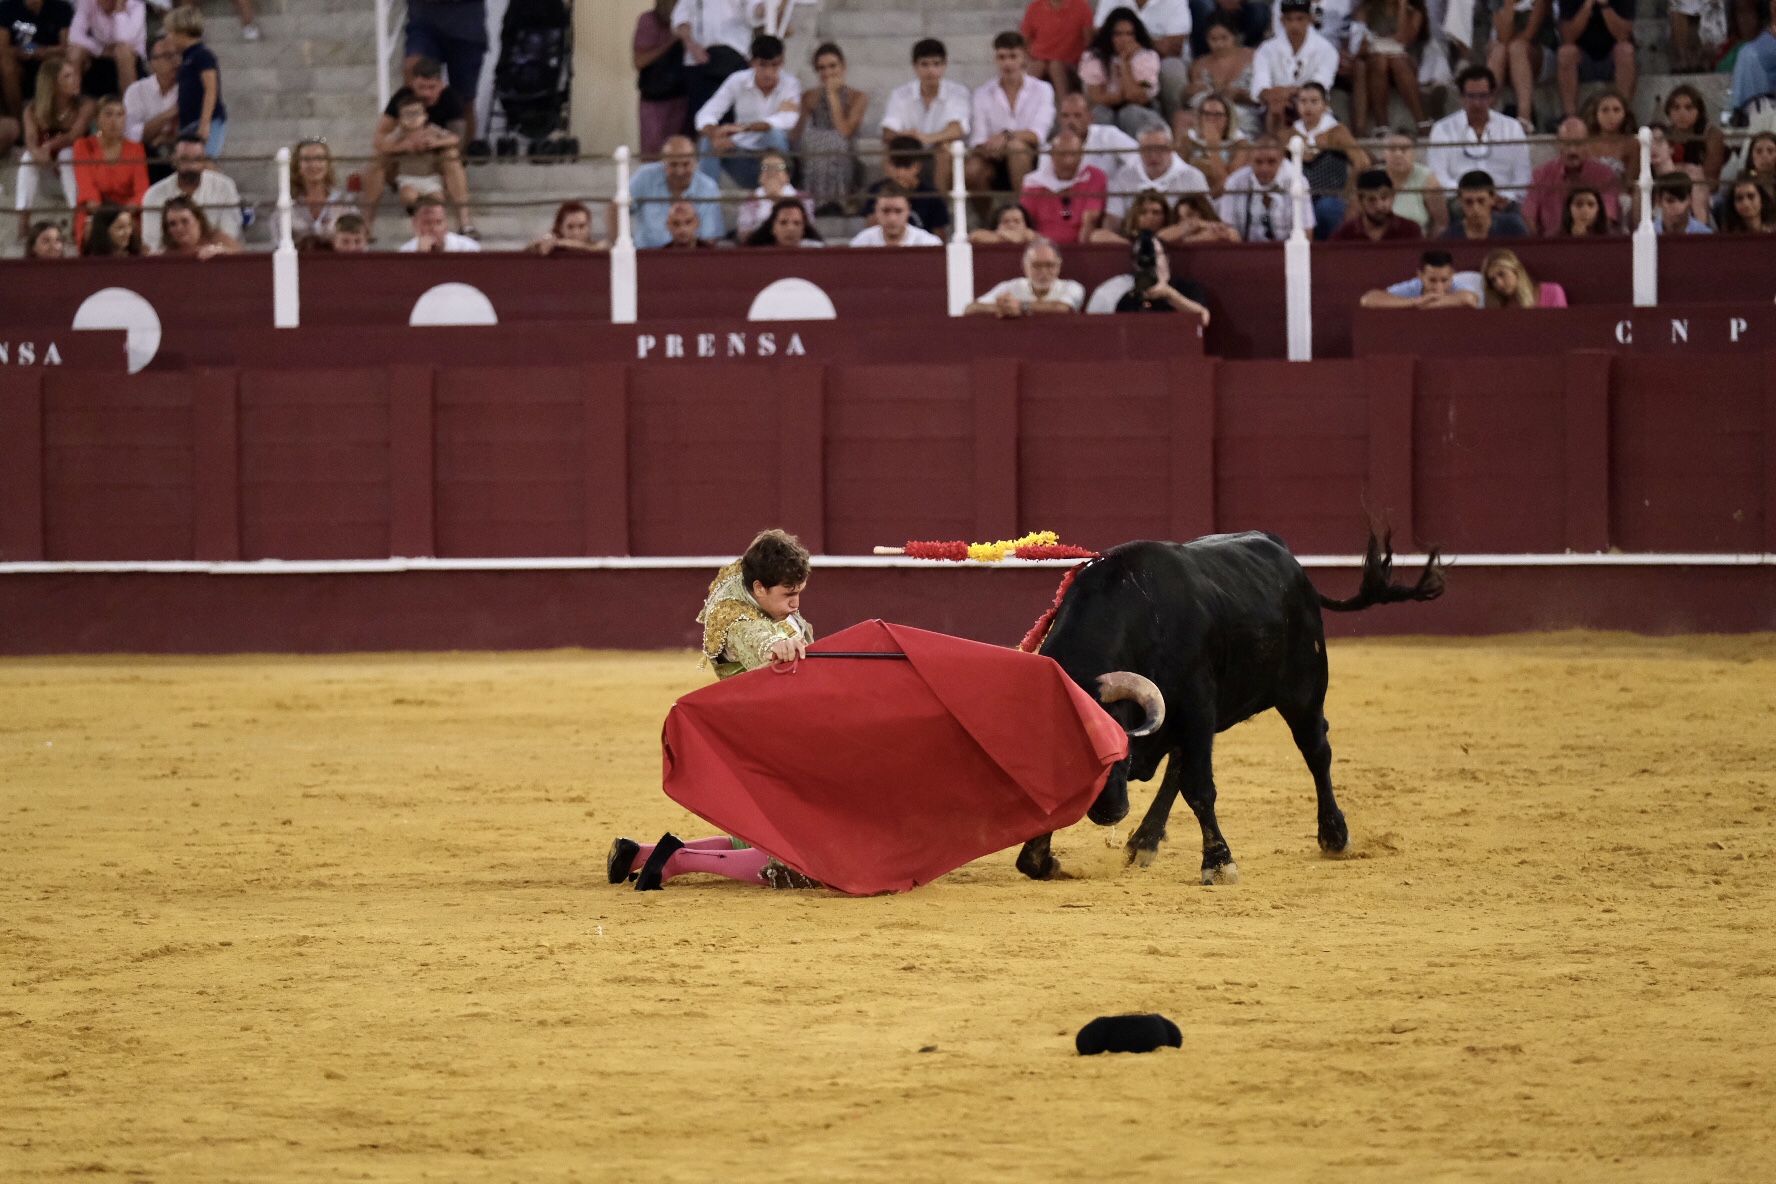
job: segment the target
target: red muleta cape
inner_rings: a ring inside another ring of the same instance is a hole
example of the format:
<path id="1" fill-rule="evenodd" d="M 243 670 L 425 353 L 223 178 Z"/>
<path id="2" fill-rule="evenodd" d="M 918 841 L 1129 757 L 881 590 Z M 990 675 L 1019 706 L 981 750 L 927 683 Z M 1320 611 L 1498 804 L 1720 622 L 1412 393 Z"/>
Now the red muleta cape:
<path id="1" fill-rule="evenodd" d="M 1127 755 L 1127 736 L 1099 704 L 1045 657 L 873 619 L 833 635 L 810 647 L 811 654 L 836 652 L 904 653 L 906 660 L 834 657 L 805 659 L 790 674 L 758 669 L 686 695 L 671 710 L 663 728 L 664 792 L 692 812 L 838 891 L 859 895 L 908 890 L 974 859 L 1078 822 L 1101 789 L 1113 764 Z"/>

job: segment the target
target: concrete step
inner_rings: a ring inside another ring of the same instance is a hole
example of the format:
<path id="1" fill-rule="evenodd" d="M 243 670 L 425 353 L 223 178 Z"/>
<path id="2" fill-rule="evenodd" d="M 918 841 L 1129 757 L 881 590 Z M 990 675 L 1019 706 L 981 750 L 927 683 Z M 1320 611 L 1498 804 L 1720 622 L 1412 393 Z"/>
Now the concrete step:
<path id="1" fill-rule="evenodd" d="M 238 121 L 244 124 L 267 120 L 321 120 L 371 124 L 374 119 L 374 96 L 346 93 L 328 93 L 300 90 L 264 90 L 232 87 L 225 93 L 231 127 Z"/>
<path id="2" fill-rule="evenodd" d="M 228 94 L 281 93 L 349 94 L 355 96 L 361 105 L 373 105 L 376 76 L 373 64 L 354 65 L 300 66 L 280 62 L 279 64 L 248 66 L 228 65 L 226 78 Z"/>

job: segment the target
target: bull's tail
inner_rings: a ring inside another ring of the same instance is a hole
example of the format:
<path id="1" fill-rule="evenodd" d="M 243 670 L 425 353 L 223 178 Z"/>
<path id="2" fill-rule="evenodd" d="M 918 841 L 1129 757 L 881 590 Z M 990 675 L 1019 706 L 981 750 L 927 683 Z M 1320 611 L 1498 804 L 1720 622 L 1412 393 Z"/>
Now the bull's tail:
<path id="1" fill-rule="evenodd" d="M 1390 583 L 1393 559 L 1390 531 L 1384 530 L 1379 533 L 1372 527 L 1368 539 L 1360 586 L 1356 595 L 1346 600 L 1330 599 L 1322 593 L 1317 593 L 1321 607 L 1340 612 L 1360 611 L 1374 605 L 1410 601 L 1429 601 L 1438 598 L 1444 591 L 1443 567 L 1436 549 L 1430 551 L 1425 567 L 1414 585 Z"/>

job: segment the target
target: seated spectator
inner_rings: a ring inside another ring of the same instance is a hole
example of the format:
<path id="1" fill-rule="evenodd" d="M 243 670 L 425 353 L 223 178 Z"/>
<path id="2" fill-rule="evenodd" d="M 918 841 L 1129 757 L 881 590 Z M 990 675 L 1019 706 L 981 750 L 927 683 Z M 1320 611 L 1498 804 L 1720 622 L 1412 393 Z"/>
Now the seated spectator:
<path id="1" fill-rule="evenodd" d="M 1255 140 L 1249 164 L 1230 175 L 1218 204 L 1222 220 L 1233 227 L 1243 241 L 1283 241 L 1289 237 L 1294 227 L 1294 204 L 1287 189 L 1294 174 L 1293 165 L 1285 162 L 1280 144 L 1274 136 L 1264 135 Z M 1308 224 L 1303 228 L 1312 235 L 1314 213 L 1311 203 L 1307 207 Z"/>
<path id="2" fill-rule="evenodd" d="M 1747 142 L 1743 151 L 1737 179 L 1758 179 L 1768 185 L 1776 186 L 1776 132 L 1764 131 L 1756 134 Z"/>
<path id="3" fill-rule="evenodd" d="M 412 85 L 411 71 L 417 62 L 425 58 L 444 64 L 450 88 L 463 98 L 464 143 L 474 138 L 478 125 L 474 112 L 482 70 L 489 43 L 486 0 L 408 0 L 403 34 L 405 65 L 409 72 L 408 85 Z"/>
<path id="4" fill-rule="evenodd" d="M 145 254 L 140 228 L 140 222 L 133 210 L 107 206 L 94 212 L 88 235 L 79 253 L 84 257 L 141 256 Z"/>
<path id="5" fill-rule="evenodd" d="M 634 210 L 632 235 L 635 246 L 641 249 L 664 248 L 672 238 L 667 223 L 670 206 L 681 200 L 691 204 L 699 222 L 694 237 L 706 241 L 720 239 L 726 236 L 718 183 L 698 168 L 695 145 L 687 136 L 673 136 L 667 140 L 662 159 L 640 167 L 632 175 L 630 189 Z M 617 218 L 614 206 L 607 225 L 616 226 Z"/>
<path id="6" fill-rule="evenodd" d="M 1161 117 L 1169 128 L 1183 110 L 1183 92 L 1188 83 L 1190 56 L 1190 39 L 1195 21 L 1190 0 L 1099 0 L 1093 21 L 1100 33 L 1112 24 L 1116 9 L 1127 9 L 1140 23 L 1159 57 L 1158 90 L 1157 96 Z"/>
<path id="7" fill-rule="evenodd" d="M 1508 80 L 1515 95 L 1515 114 L 1527 132 L 1534 132 L 1534 90 L 1559 42 L 1557 27 L 1552 17 L 1550 0 L 1516 0 L 1508 4 L 1499 0 L 1493 4 L 1490 39 L 1484 63 L 1497 80 Z"/>
<path id="8" fill-rule="evenodd" d="M 1302 168 L 1310 190 L 1319 237 L 1324 238 L 1343 222 L 1348 203 L 1348 192 L 1353 174 L 1369 168 L 1369 157 L 1357 144 L 1349 129 L 1342 125 L 1331 113 L 1326 88 L 1315 82 L 1307 82 L 1298 89 L 1295 102 L 1299 116 L 1290 129 L 1305 140 Z"/>
<path id="9" fill-rule="evenodd" d="M 290 163 L 292 206 L 292 235 L 298 249 L 305 250 L 325 244 L 332 237 L 339 217 L 357 210 L 352 197 L 337 181 L 330 149 L 323 139 L 305 139 L 298 143 Z"/>
<path id="10" fill-rule="evenodd" d="M 1084 92 L 1091 103 L 1094 122 L 1113 123 L 1129 135 L 1138 135 L 1151 127 L 1169 133 L 1168 125 L 1158 110 L 1160 57 L 1146 28 L 1130 7 L 1114 8 L 1079 61 L 1078 72 Z"/>
<path id="11" fill-rule="evenodd" d="M 444 82 L 442 66 L 432 58 L 420 58 L 409 69 L 410 83 L 395 93 L 379 117 L 371 139 L 375 158 L 362 174 L 361 211 L 373 235 L 379 204 L 385 188 L 397 179 L 404 164 L 423 167 L 434 162 L 444 190 L 456 212 L 459 230 L 466 237 L 477 237 L 469 215 L 467 175 L 463 167 L 460 147 L 468 134 L 467 110 L 464 98 Z M 415 95 L 424 106 L 426 130 L 419 133 L 401 122 L 401 109 Z M 430 191 L 429 183 L 423 179 L 414 187 L 416 193 Z M 447 137 L 453 137 L 456 147 L 447 146 Z M 404 160 L 409 157 L 426 157 L 426 161 Z"/>
<path id="12" fill-rule="evenodd" d="M 1532 170 L 1530 154 L 1521 123 L 1491 108 L 1497 87 L 1494 75 L 1484 67 L 1468 67 L 1457 75 L 1457 85 L 1461 98 L 1461 110 L 1433 123 L 1424 159 L 1444 189 L 1456 188 L 1460 175 L 1475 168 L 1475 161 L 1485 160 L 1487 171 L 1512 205 L 1528 191 Z"/>
<path id="13" fill-rule="evenodd" d="M 1356 104 L 1351 117 L 1357 135 L 1366 136 L 1372 126 L 1386 128 L 1389 122 L 1392 94 L 1397 92 L 1415 124 L 1421 125 L 1427 122 L 1418 80 L 1419 63 L 1412 58 L 1410 48 L 1419 42 L 1426 30 L 1426 13 L 1422 4 L 1409 0 L 1360 0 L 1353 10 L 1352 19 L 1358 45 L 1352 51 L 1361 57 L 1355 68 L 1366 71 L 1366 106 Z"/>
<path id="14" fill-rule="evenodd" d="M 1633 30 L 1637 0 L 1556 0 L 1555 7 L 1559 19 L 1560 45 L 1557 51 L 1557 85 L 1565 117 L 1579 114 L 1578 90 L 1581 82 L 1612 82 L 1631 103 L 1636 83 L 1636 66 Z"/>
<path id="15" fill-rule="evenodd" d="M 661 249 L 697 249 L 713 247 L 713 243 L 701 236 L 701 219 L 695 205 L 688 201 L 678 200 L 672 202 L 667 210 L 666 225 L 668 240 L 661 245 Z"/>
<path id="16" fill-rule="evenodd" d="M 802 202 L 792 197 L 784 197 L 776 201 L 772 207 L 769 218 L 762 222 L 744 241 L 747 246 L 771 246 L 787 248 L 823 248 L 825 244 L 815 223 Z"/>
<path id="17" fill-rule="evenodd" d="M 53 53 L 66 58 L 68 32 L 74 17 L 72 6 L 65 0 L 0 0 L 0 159 L 5 159 L 21 135 L 23 111 L 35 93 L 41 62 Z"/>
<path id="18" fill-rule="evenodd" d="M 1453 259 L 1448 251 L 1432 249 L 1423 253 L 1417 275 L 1411 279 L 1392 285 L 1386 289 L 1366 291 L 1360 302 L 1362 308 L 1479 308 L 1482 302 L 1483 280 L 1477 272 L 1456 272 Z"/>
<path id="19" fill-rule="evenodd" d="M 1106 213 L 1113 218 L 1119 217 L 1127 210 L 1131 196 L 1149 190 L 1156 190 L 1170 198 L 1178 198 L 1191 193 L 1208 195 L 1209 181 L 1200 170 L 1184 162 L 1174 150 L 1170 134 L 1164 128 L 1152 127 L 1141 133 L 1138 140 L 1138 155 L 1125 163 L 1121 170 L 1112 175 Z"/>
<path id="20" fill-rule="evenodd" d="M 1032 218 L 1035 232 L 1060 246 L 1085 241 L 1104 216 L 1108 183 L 1102 171 L 1083 164 L 1083 146 L 1079 138 L 1067 132 L 1057 136 L 1039 168 L 1025 177 L 1021 203 Z"/>
<path id="21" fill-rule="evenodd" d="M 240 251 L 240 242 L 212 225 L 199 204 L 189 197 L 178 195 L 168 199 L 161 208 L 159 241 L 163 244 L 157 253 L 168 256 L 187 256 L 206 260 L 221 254 L 234 253 Z"/>
<path id="22" fill-rule="evenodd" d="M 1199 60 L 1213 53 L 1213 29 L 1218 25 L 1232 30 L 1240 47 L 1256 50 L 1270 33 L 1271 18 L 1270 5 L 1259 0 L 1199 0 L 1193 4 L 1194 28 L 1191 37 L 1191 52 L 1194 59 Z"/>
<path id="23" fill-rule="evenodd" d="M 460 136 L 429 121 L 425 101 L 409 89 L 391 101 L 397 112 L 397 125 L 394 132 L 379 143 L 379 151 L 386 151 L 392 159 L 396 195 L 403 206 L 411 213 L 421 195 L 443 196 L 446 191 L 446 177 L 463 168 L 460 163 Z"/>
<path id="24" fill-rule="evenodd" d="M 943 245 L 937 236 L 910 224 L 911 209 L 909 195 L 897 186 L 888 186 L 878 191 L 875 200 L 875 224 L 865 228 L 850 241 L 853 247 L 933 247 Z"/>
<path id="25" fill-rule="evenodd" d="M 859 169 L 854 143 L 871 101 L 868 94 L 847 86 L 845 56 L 838 46 L 828 41 L 816 50 L 812 62 L 820 85 L 804 93 L 795 134 L 797 149 L 801 153 L 804 184 L 816 211 L 829 206 L 835 210 L 855 188 Z"/>
<path id="26" fill-rule="evenodd" d="M 1665 138 L 1670 147 L 1673 169 L 1688 174 L 1696 184 L 1693 188 L 1693 202 L 1697 218 L 1707 219 L 1714 187 L 1719 181 L 1726 162 L 1727 152 L 1724 137 L 1720 129 L 1708 123 L 1706 103 L 1700 92 L 1690 84 L 1679 84 L 1669 93 L 1663 108 L 1667 123 Z"/>
<path id="27" fill-rule="evenodd" d="M 72 166 L 74 141 L 86 134 L 94 112 L 93 100 L 80 94 L 80 74 L 71 60 L 52 54 L 44 58 L 36 78 L 35 96 L 23 113 L 23 154 L 16 178 L 15 208 L 20 214 L 20 236 L 28 229 L 29 217 L 42 177 L 53 168 L 59 177 L 68 209 L 78 204 L 78 183 Z"/>
<path id="28" fill-rule="evenodd" d="M 1023 276 L 1001 282 L 966 307 L 963 315 L 1010 319 L 1033 315 L 1080 313 L 1085 297 L 1083 286 L 1077 282 L 1061 278 L 1061 255 L 1054 245 L 1039 237 L 1025 249 L 1023 257 Z"/>
<path id="29" fill-rule="evenodd" d="M 751 190 L 759 184 L 759 159 L 755 154 L 771 149 L 788 154 L 790 133 L 800 120 L 802 92 L 799 80 L 783 71 L 784 48 L 780 39 L 763 34 L 752 41 L 749 69 L 730 74 L 711 98 L 694 114 L 694 125 L 700 137 L 701 167 L 713 182 L 724 168 L 742 189 Z"/>
<path id="30" fill-rule="evenodd" d="M 1385 137 L 1383 157 L 1387 174 L 1394 190 L 1393 213 L 1416 223 L 1428 238 L 1438 237 L 1448 225 L 1449 213 L 1445 194 L 1435 175 L 1427 166 L 1416 161 L 1413 138 L 1407 131 L 1396 130 Z"/>
<path id="31" fill-rule="evenodd" d="M 1458 200 L 1461 217 L 1450 225 L 1441 237 L 1445 239 L 1482 240 L 1492 238 L 1526 237 L 1529 231 L 1520 217 L 1509 209 L 1501 209 L 1491 176 L 1482 170 L 1472 170 L 1462 175 L 1458 185 Z"/>
<path id="32" fill-rule="evenodd" d="M 1196 128 L 1205 102 L 1214 97 L 1223 103 L 1229 115 L 1229 122 L 1219 129 L 1220 138 L 1227 138 L 1230 127 L 1242 135 L 1256 134 L 1262 130 L 1264 109 L 1256 102 L 1251 91 L 1254 55 L 1253 49 L 1242 43 L 1240 32 L 1233 21 L 1218 14 L 1206 23 L 1206 47 L 1191 65 L 1185 95 L 1192 114 L 1187 120 L 1182 114 L 1173 122 L 1180 144 Z M 1260 4 L 1254 6 L 1268 22 L 1268 12 Z"/>
<path id="33" fill-rule="evenodd" d="M 638 16 L 632 38 L 632 64 L 637 73 L 639 150 L 642 156 L 658 156 L 669 136 L 682 132 L 690 115 L 683 47 L 669 19 L 677 0 L 652 0 L 652 7 Z"/>
<path id="34" fill-rule="evenodd" d="M 1174 212 L 1175 220 L 1171 226 L 1158 235 L 1162 242 L 1188 244 L 1217 243 L 1238 243 L 1240 239 L 1238 232 L 1222 220 L 1214 204 L 1204 193 L 1187 193 L 1180 197 Z"/>
<path id="35" fill-rule="evenodd" d="M 1111 244 L 1126 245 L 1133 242 L 1143 231 L 1160 237 L 1175 224 L 1175 214 L 1165 195 L 1157 190 L 1150 189 L 1138 193 L 1127 203 L 1117 229 L 1102 227 L 1093 230 L 1087 241 L 1094 244 Z"/>
<path id="36" fill-rule="evenodd" d="M 966 139 L 970 132 L 972 100 L 968 87 L 944 78 L 947 68 L 947 50 L 941 40 L 926 38 L 916 42 L 911 51 L 916 78 L 897 87 L 890 94 L 881 123 L 884 146 L 896 135 L 916 136 L 926 148 Z"/>
<path id="37" fill-rule="evenodd" d="M 147 11 L 144 0 L 76 0 L 68 38 L 68 54 L 83 77 L 86 94 L 94 98 L 120 93 L 140 77 L 146 52 Z"/>
<path id="38" fill-rule="evenodd" d="M 1008 204 L 1000 207 L 995 211 L 991 228 L 979 228 L 969 234 L 969 241 L 976 245 L 1013 244 L 1028 244 L 1036 238 L 1028 211 L 1018 204 Z"/>
<path id="39" fill-rule="evenodd" d="M 144 241 L 150 253 L 159 253 L 162 247 L 161 231 L 162 218 L 148 216 L 164 207 L 173 198 L 183 196 L 196 204 L 205 215 L 205 222 L 226 238 L 239 243 L 243 228 L 240 194 L 234 182 L 218 170 L 211 167 L 201 139 L 194 134 L 185 134 L 175 143 L 173 153 L 174 174 L 149 187 L 142 199 Z"/>
<path id="40" fill-rule="evenodd" d="M 173 10 L 167 19 L 166 25 L 171 43 L 180 54 L 177 76 L 180 134 L 195 134 L 204 141 L 208 155 L 213 159 L 222 155 L 226 138 L 227 111 L 222 96 L 219 62 L 214 53 L 203 43 L 204 22 L 201 10 L 190 5 Z"/>
<path id="41" fill-rule="evenodd" d="M 1134 159 L 1138 145 L 1135 139 L 1112 124 L 1093 122 L 1090 102 L 1083 93 L 1076 91 L 1058 103 L 1054 135 L 1069 132 L 1079 137 L 1084 146 L 1084 163 L 1100 169 L 1108 178 L 1114 178 L 1123 166 Z"/>
<path id="42" fill-rule="evenodd" d="M 1757 111 L 1776 104 L 1776 5 L 1769 5 L 1766 27 L 1755 37 L 1740 48 L 1733 68 L 1729 103 L 1735 114 L 1748 117 Z"/>
<path id="43" fill-rule="evenodd" d="M 1194 125 L 1184 135 L 1182 143 L 1184 161 L 1203 173 L 1212 195 L 1219 197 L 1224 191 L 1227 178 L 1249 163 L 1251 142 L 1235 117 L 1235 105 L 1221 94 L 1211 94 L 1198 102 Z"/>
<path id="44" fill-rule="evenodd" d="M 924 167 L 926 161 L 916 136 L 895 136 L 889 143 L 890 153 L 883 160 L 884 178 L 869 186 L 863 210 L 867 224 L 874 224 L 875 195 L 890 186 L 898 187 L 910 196 L 913 225 L 935 234 L 947 229 L 951 223 L 949 203 L 933 186 Z"/>
<path id="45" fill-rule="evenodd" d="M 759 160 L 759 184 L 749 199 L 741 204 L 736 215 L 736 239 L 744 241 L 768 219 L 775 204 L 780 198 L 799 198 L 805 206 L 810 217 L 814 214 L 815 206 L 811 197 L 801 196 L 795 186 L 790 183 L 790 168 L 787 158 L 783 154 L 772 151 L 762 155 Z"/>
<path id="46" fill-rule="evenodd" d="M 567 201 L 560 205 L 554 217 L 550 231 L 531 243 L 527 249 L 532 253 L 548 256 L 553 254 L 568 255 L 598 252 L 608 249 L 608 244 L 601 240 L 595 239 L 592 232 L 592 213 L 586 205 L 577 201 Z"/>
<path id="47" fill-rule="evenodd" d="M 1316 82 L 1326 91 L 1333 85 L 1340 63 L 1339 50 L 1313 28 L 1313 7 L 1309 0 L 1282 0 L 1280 7 L 1281 32 L 1265 41 L 1254 54 L 1251 91 L 1265 110 L 1265 129 L 1274 134 L 1287 128 L 1293 115 L 1296 95 L 1305 82 Z"/>
<path id="48" fill-rule="evenodd" d="M 1395 191 L 1389 174 L 1383 169 L 1369 169 L 1359 176 L 1356 189 L 1357 216 L 1346 221 L 1330 234 L 1330 241 L 1361 241 L 1414 240 L 1423 238 L 1423 231 L 1418 222 L 1394 214 Z"/>
<path id="49" fill-rule="evenodd" d="M 1481 269 L 1484 285 L 1484 308 L 1564 308 L 1568 306 L 1567 297 L 1561 285 L 1550 281 L 1534 282 L 1516 253 L 1506 249 L 1497 249 L 1488 254 Z"/>
<path id="50" fill-rule="evenodd" d="M 1021 192 L 1025 175 L 1034 168 L 1043 143 L 1055 120 L 1054 90 L 1050 84 L 1025 74 L 1025 46 L 1021 34 L 1009 31 L 996 36 L 993 43 L 997 77 L 973 91 L 969 155 L 966 162 L 966 184 L 969 192 L 981 195 L 977 202 L 990 202 L 992 193 Z"/>
<path id="51" fill-rule="evenodd" d="M 125 122 L 125 137 L 142 144 L 151 164 L 167 157 L 178 134 L 178 70 L 180 55 L 171 38 L 164 35 L 152 43 L 148 57 L 149 75 L 136 81 L 124 92 Z"/>
<path id="52" fill-rule="evenodd" d="M 1613 233 L 1615 224 L 1610 217 L 1601 192 L 1593 187 L 1576 186 L 1568 192 L 1559 227 L 1559 233 L 1564 237 L 1601 236 Z"/>
<path id="53" fill-rule="evenodd" d="M 360 254 L 369 252 L 369 235 L 368 226 L 364 218 L 356 213 L 348 213 L 340 216 L 335 222 L 330 247 L 335 254 Z"/>
<path id="54" fill-rule="evenodd" d="M 1671 72 L 1683 74 L 1708 72 L 1712 66 L 1705 59 L 1700 33 L 1703 12 L 1709 5 L 1709 0 L 1674 0 L 1669 5 L 1669 39 L 1667 45 Z M 1724 13 L 1726 4 L 1716 5 Z"/>
<path id="55" fill-rule="evenodd" d="M 1024 13 L 1019 30 L 1028 45 L 1030 75 L 1051 83 L 1058 100 L 1078 91 L 1074 69 L 1093 37 L 1093 11 L 1087 0 L 1031 0 Z"/>
<path id="56" fill-rule="evenodd" d="M 1106 281 L 1093 292 L 1087 311 L 1100 312 L 1109 304 L 1109 311 L 1117 313 L 1187 313 L 1196 317 L 1201 328 L 1206 328 L 1212 316 L 1206 305 L 1207 295 L 1200 285 L 1186 281 L 1172 282 L 1168 252 L 1155 236 L 1142 234 L 1131 247 L 1133 267 L 1129 274 Z"/>
<path id="57" fill-rule="evenodd" d="M 476 239 L 449 232 L 444 200 L 436 194 L 423 194 L 417 200 L 411 220 L 414 236 L 398 249 L 404 253 L 446 253 L 479 252 L 480 246 Z"/>
<path id="58" fill-rule="evenodd" d="M 122 100 L 113 94 L 98 105 L 96 134 L 82 137 L 75 142 L 73 155 L 76 171 L 78 205 L 74 225 L 76 245 L 85 242 L 85 223 L 89 212 L 103 205 L 134 208 L 139 206 L 149 186 L 144 153 L 141 144 L 124 139 L 125 114 Z"/>
<path id="59" fill-rule="evenodd" d="M 25 257 L 33 260 L 62 259 L 66 257 L 66 245 L 61 224 L 49 221 L 39 221 L 31 226 L 25 240 Z"/>
<path id="60" fill-rule="evenodd" d="M 1713 232 L 1706 223 L 1694 216 L 1692 205 L 1692 181 L 1686 173 L 1671 171 L 1657 176 L 1655 187 L 1657 208 L 1654 220 L 1656 234 L 1708 234 Z"/>
<path id="61" fill-rule="evenodd" d="M 1561 120 L 1557 133 L 1560 155 L 1534 170 L 1530 190 L 1524 205 L 1524 214 L 1531 231 L 1545 236 L 1555 233 L 1565 210 L 1567 195 L 1576 188 L 1588 188 L 1604 195 L 1607 202 L 1607 221 L 1614 222 L 1619 219 L 1618 187 L 1619 179 L 1615 171 L 1589 155 L 1586 149 L 1587 131 L 1584 121 L 1576 116 Z"/>
<path id="62" fill-rule="evenodd" d="M 1639 165 L 1638 124 L 1624 96 L 1612 87 L 1598 92 L 1588 101 L 1582 114 L 1589 134 L 1587 149 L 1589 154 L 1617 174 L 1619 184 L 1625 187 L 1638 179 Z"/>
<path id="63" fill-rule="evenodd" d="M 1728 199 L 1720 220 L 1720 231 L 1731 234 L 1776 234 L 1776 193 L 1756 180 L 1742 179 L 1732 183 L 1727 195 Z"/>

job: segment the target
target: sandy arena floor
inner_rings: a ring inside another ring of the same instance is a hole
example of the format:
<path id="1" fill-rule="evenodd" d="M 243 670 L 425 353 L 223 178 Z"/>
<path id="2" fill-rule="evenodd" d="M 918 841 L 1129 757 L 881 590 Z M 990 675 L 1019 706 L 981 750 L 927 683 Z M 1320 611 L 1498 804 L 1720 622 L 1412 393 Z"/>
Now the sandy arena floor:
<path id="1" fill-rule="evenodd" d="M 705 681 L 687 654 L 8 661 L 0 675 L 0 1179 L 239 1180 L 1179 1180 L 1769 1180 L 1776 1171 L 1776 637 L 1659 640 L 1574 635 L 1461 643 L 1334 643 L 1330 720 L 1352 857 L 1317 855 L 1311 782 L 1274 715 L 1225 735 L 1218 760 L 1223 825 L 1245 878 L 1238 887 L 1200 887 L 1196 826 L 1181 805 L 1158 863 L 1128 871 L 1090 825 L 1056 839 L 1076 881 L 1026 883 L 1002 853 L 902 897 L 858 899 L 685 880 L 648 896 L 603 884 L 602 856 L 611 835 L 704 830 L 659 794 L 658 728 L 673 697 Z M 1158 1009 L 1180 1022 L 1186 1047 L 1149 1056 L 1075 1057 L 1071 1034 L 1095 1014 Z"/>

